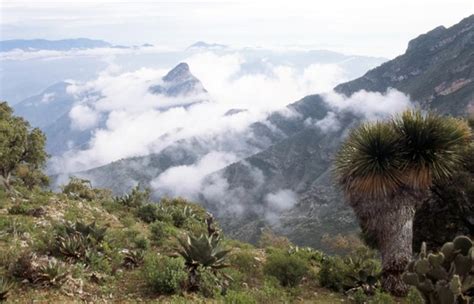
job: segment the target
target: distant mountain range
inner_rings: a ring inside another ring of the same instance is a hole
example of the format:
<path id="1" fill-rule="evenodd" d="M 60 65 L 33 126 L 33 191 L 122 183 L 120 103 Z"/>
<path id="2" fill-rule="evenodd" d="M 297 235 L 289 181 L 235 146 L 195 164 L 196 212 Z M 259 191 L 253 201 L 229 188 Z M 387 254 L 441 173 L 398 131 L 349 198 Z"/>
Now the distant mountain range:
<path id="1" fill-rule="evenodd" d="M 78 38 L 76 39 L 50 40 L 40 39 L 25 40 L 21 39 L 13 40 L 8 40 L 0 41 L 0 52 L 5 52 L 13 50 L 18 49 L 26 51 L 39 50 L 49 50 L 66 51 L 74 49 L 89 49 L 96 48 L 117 47 L 121 46 L 115 46 L 108 42 L 101 40 L 96 40 L 84 38 Z"/>

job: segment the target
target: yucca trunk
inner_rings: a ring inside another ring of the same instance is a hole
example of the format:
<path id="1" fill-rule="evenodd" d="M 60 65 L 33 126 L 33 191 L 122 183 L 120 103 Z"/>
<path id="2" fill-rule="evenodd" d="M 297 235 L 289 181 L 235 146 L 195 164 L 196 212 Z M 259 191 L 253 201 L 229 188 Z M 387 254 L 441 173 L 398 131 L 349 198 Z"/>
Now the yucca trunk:
<path id="1" fill-rule="evenodd" d="M 356 203 L 352 205 L 364 229 L 376 238 L 378 249 L 380 250 L 382 258 L 382 287 L 395 296 L 405 296 L 408 291 L 408 286 L 402 281 L 401 276 L 412 256 L 413 221 L 417 204 L 415 199 L 411 195 L 399 195 L 375 201 L 367 200 L 360 200 Z"/>

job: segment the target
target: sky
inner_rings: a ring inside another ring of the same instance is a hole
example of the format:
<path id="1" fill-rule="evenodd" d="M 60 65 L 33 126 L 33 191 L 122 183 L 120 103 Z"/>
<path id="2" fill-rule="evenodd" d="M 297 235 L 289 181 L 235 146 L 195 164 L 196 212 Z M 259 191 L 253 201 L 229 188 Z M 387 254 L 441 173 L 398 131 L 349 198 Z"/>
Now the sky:
<path id="1" fill-rule="evenodd" d="M 200 40 L 237 46 L 277 47 L 295 47 L 319 49 L 328 49 L 350 54 L 360 54 L 392 58 L 404 52 L 409 40 L 440 25 L 451 26 L 474 12 L 474 0 L 350 0 L 312 1 L 300 0 L 208 0 L 184 1 L 138 0 L 134 1 L 120 0 L 0 0 L 1 9 L 0 20 L 0 39 L 31 39 L 35 38 L 56 39 L 83 37 L 101 39 L 114 43 L 127 45 L 149 43 L 166 46 L 184 47 Z"/>

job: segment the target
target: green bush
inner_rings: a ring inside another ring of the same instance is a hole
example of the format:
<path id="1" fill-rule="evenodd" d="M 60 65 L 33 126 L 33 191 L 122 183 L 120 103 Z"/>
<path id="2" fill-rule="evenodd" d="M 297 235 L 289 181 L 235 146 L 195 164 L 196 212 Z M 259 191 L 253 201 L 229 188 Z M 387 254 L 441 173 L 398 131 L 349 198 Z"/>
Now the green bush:
<path id="1" fill-rule="evenodd" d="M 251 251 L 245 250 L 236 250 L 231 253 L 229 257 L 229 262 L 232 267 L 237 269 L 240 272 L 245 275 L 245 281 L 256 280 L 261 279 L 263 274 L 262 263 L 256 260 L 255 254 Z"/>
<path id="2" fill-rule="evenodd" d="M 198 286 L 200 294 L 207 298 L 213 298 L 220 294 L 222 290 L 222 286 L 220 281 L 218 277 L 208 268 L 199 267 L 197 276 L 198 280 Z"/>
<path id="3" fill-rule="evenodd" d="M 302 259 L 297 256 L 286 253 L 282 251 L 275 251 L 268 256 L 264 266 L 264 274 L 272 276 L 277 278 L 282 286 L 294 287 L 298 285 L 303 277 L 308 271 L 308 264 Z"/>
<path id="4" fill-rule="evenodd" d="M 29 211 L 30 211 L 29 208 L 24 205 L 20 204 L 16 204 L 14 205 L 8 209 L 8 213 L 12 215 L 28 215 Z"/>
<path id="5" fill-rule="evenodd" d="M 164 256 L 154 255 L 150 255 L 145 258 L 143 270 L 143 274 L 148 285 L 156 292 L 166 294 L 171 294 L 180 292 L 185 286 L 188 275 L 185 269 L 184 260 L 180 258 L 175 258 Z"/>
<path id="6" fill-rule="evenodd" d="M 150 190 L 148 189 L 142 190 L 141 192 L 139 184 L 132 189 L 132 190 L 130 194 L 126 194 L 122 196 L 116 197 L 114 199 L 115 202 L 121 205 L 131 208 L 138 208 L 143 205 L 149 202 L 150 200 Z"/>
<path id="7" fill-rule="evenodd" d="M 325 256 L 321 263 L 321 268 L 319 272 L 319 283 L 324 287 L 340 292 L 359 287 L 363 287 L 370 291 L 374 290 L 378 284 L 377 278 L 379 277 L 381 269 L 380 261 L 375 258 L 375 252 L 362 248 L 357 251 L 345 257 L 337 256 Z"/>
<path id="8" fill-rule="evenodd" d="M 139 218 L 146 223 L 151 223 L 157 220 L 158 218 L 158 207 L 154 204 L 147 204 L 138 208 L 137 213 L 137 217 Z"/>
<path id="9" fill-rule="evenodd" d="M 151 239 L 157 244 L 162 244 L 164 240 L 165 240 L 170 236 L 171 232 L 169 225 L 165 223 L 156 221 L 150 225 L 151 237 Z"/>

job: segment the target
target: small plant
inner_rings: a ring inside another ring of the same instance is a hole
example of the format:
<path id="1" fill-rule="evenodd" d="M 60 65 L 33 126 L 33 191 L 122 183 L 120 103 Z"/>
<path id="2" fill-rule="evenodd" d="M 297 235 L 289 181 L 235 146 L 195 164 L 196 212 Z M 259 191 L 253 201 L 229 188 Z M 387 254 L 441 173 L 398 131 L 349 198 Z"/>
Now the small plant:
<path id="1" fill-rule="evenodd" d="M 72 198 L 83 199 L 88 200 L 92 200 L 96 198 L 96 194 L 93 189 L 90 181 L 72 176 L 70 179 L 68 184 L 62 186 L 62 192 L 68 196 Z"/>
<path id="2" fill-rule="evenodd" d="M 167 294 L 179 293 L 186 285 L 187 274 L 185 271 L 185 265 L 183 259 L 162 256 L 156 255 L 147 256 L 144 263 L 143 272 L 146 281 L 151 288 L 156 292 Z"/>
<path id="3" fill-rule="evenodd" d="M 6 301 L 12 288 L 13 288 L 13 284 L 5 278 L 1 277 L 0 280 L 0 302 L 5 301 Z"/>
<path id="4" fill-rule="evenodd" d="M 134 250 L 128 250 L 125 254 L 123 264 L 126 268 L 134 268 L 139 266 L 143 264 L 144 260 L 145 251 L 141 249 L 136 249 Z"/>
<path id="5" fill-rule="evenodd" d="M 423 297 L 426 303 L 432 304 L 459 303 L 471 303 L 474 292 L 474 248 L 472 240 L 465 236 L 458 236 L 453 241 L 444 244 L 438 253 L 427 253 L 426 244 L 422 244 L 418 259 L 409 263 L 407 270 L 403 275 L 403 279 L 405 283 L 416 287 Z"/>
<path id="6" fill-rule="evenodd" d="M 294 255 L 290 255 L 282 251 L 275 251 L 268 256 L 264 266 L 264 273 L 271 276 L 276 277 L 282 286 L 294 287 L 298 285 L 304 276 L 308 271 L 308 266 L 306 262 L 302 259 Z"/>
<path id="7" fill-rule="evenodd" d="M 174 226 L 178 228 L 180 228 L 184 226 L 185 222 L 189 219 L 195 218 L 196 214 L 195 216 L 193 209 L 188 206 L 183 207 L 185 208 L 174 208 L 174 209 L 171 214 Z"/>
<path id="8" fill-rule="evenodd" d="M 58 261 L 53 259 L 47 262 L 47 263 L 40 265 L 36 271 L 37 273 L 35 278 L 35 282 L 44 286 L 48 286 L 59 287 L 65 283 L 67 279 L 68 271 L 64 263 Z"/>

